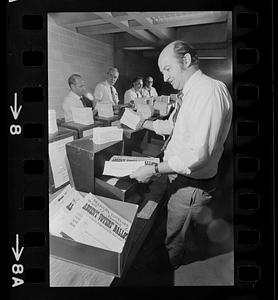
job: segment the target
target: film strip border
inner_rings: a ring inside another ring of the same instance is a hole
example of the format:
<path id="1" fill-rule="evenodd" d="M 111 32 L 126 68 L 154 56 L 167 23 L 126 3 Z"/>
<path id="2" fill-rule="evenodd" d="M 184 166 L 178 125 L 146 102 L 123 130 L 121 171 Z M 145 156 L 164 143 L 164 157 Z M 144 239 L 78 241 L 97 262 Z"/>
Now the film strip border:
<path id="1" fill-rule="evenodd" d="M 48 189 L 47 128 L 46 124 L 48 107 L 47 98 L 47 53 L 45 52 L 47 40 L 46 34 L 47 22 L 46 15 L 37 13 L 28 14 L 18 10 L 9 10 L 8 32 L 13 42 L 8 43 L 8 119 L 9 185 L 9 244 L 12 250 L 9 256 L 10 264 L 9 275 L 13 287 L 19 286 L 23 283 L 32 286 L 49 286 L 48 261 Z M 272 131 L 271 77 L 266 66 L 270 61 L 267 57 L 271 57 L 270 35 L 266 35 L 268 27 L 266 17 L 262 18 L 258 11 L 250 11 L 240 6 L 233 9 L 233 24 L 234 122 L 234 156 L 235 242 L 235 287 L 241 290 L 242 295 L 256 295 L 257 291 L 262 292 L 262 287 L 273 281 L 272 257 L 272 249 L 266 254 L 265 249 L 272 246 L 273 230 L 272 224 L 274 209 L 272 199 L 272 149 L 269 145 Z"/>

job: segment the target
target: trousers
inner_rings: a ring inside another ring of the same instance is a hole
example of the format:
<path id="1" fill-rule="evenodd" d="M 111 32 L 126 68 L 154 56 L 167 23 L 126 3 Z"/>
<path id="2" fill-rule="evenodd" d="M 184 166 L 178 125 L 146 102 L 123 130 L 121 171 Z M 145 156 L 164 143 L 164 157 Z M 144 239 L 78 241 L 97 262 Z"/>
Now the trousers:
<path id="1" fill-rule="evenodd" d="M 181 265 L 186 247 L 186 236 L 190 227 L 192 220 L 197 219 L 199 214 L 201 215 L 202 207 L 206 206 L 212 200 L 214 191 L 216 190 L 217 180 L 216 176 L 210 179 L 193 179 L 179 174 L 172 182 L 168 181 L 168 195 L 169 199 L 167 205 L 167 216 L 166 233 L 165 244 L 168 254 L 170 262 L 175 269 Z"/>

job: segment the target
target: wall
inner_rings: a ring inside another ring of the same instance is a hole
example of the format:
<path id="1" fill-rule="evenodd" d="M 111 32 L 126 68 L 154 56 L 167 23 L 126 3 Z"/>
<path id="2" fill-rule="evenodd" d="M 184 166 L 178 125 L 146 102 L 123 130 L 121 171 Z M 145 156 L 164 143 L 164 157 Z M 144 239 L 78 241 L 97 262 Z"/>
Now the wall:
<path id="1" fill-rule="evenodd" d="M 114 65 L 113 55 L 114 49 L 112 45 L 101 41 L 92 39 L 58 26 L 49 16 L 48 21 L 48 89 L 49 109 L 55 109 L 58 118 L 63 117 L 62 105 L 63 99 L 69 91 L 67 80 L 70 75 L 74 73 L 80 74 L 85 80 L 87 84 L 90 88 L 94 89 L 97 83 L 103 80 L 107 68 Z"/>

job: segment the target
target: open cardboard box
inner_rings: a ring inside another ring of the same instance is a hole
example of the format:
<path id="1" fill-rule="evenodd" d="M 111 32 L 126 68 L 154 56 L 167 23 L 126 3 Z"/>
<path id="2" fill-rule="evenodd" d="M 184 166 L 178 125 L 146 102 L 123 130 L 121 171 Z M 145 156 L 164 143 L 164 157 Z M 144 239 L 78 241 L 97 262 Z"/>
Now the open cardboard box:
<path id="1" fill-rule="evenodd" d="M 97 197 L 113 210 L 132 223 L 128 236 L 121 253 L 111 251 L 83 244 L 66 238 L 55 236 L 50 234 L 49 241 L 50 255 L 57 258 L 91 268 L 120 277 L 123 273 L 124 269 L 132 243 L 134 236 L 134 231 L 138 206 L 137 204 L 127 203 L 104 197 L 98 196 Z"/>
<path id="2" fill-rule="evenodd" d="M 134 192 L 136 185 L 136 181 L 128 178 L 121 178 L 116 185 L 107 184 L 108 177 L 103 175 L 104 163 L 109 160 L 114 155 L 121 155 L 123 146 L 122 141 L 118 142 L 111 142 L 100 145 L 94 144 L 90 137 L 86 137 L 67 144 L 66 149 L 72 176 L 72 180 L 71 185 L 75 187 L 76 190 L 83 192 L 90 192 L 97 195 L 108 197 L 118 200 L 125 201 L 130 194 L 130 193 Z"/>

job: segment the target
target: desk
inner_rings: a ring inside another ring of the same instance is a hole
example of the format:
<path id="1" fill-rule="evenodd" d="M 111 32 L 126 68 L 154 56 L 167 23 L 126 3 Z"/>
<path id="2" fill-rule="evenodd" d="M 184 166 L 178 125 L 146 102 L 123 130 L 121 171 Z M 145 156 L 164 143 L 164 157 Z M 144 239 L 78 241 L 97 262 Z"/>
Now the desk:
<path id="1" fill-rule="evenodd" d="M 147 236 L 150 231 L 155 220 L 158 214 L 166 202 L 165 194 L 167 177 L 166 176 L 162 176 L 156 179 L 148 186 L 148 190 L 146 190 L 146 185 L 141 189 L 141 194 L 135 194 L 128 199 L 128 202 L 135 203 L 141 201 L 139 205 L 139 212 L 146 204 L 150 200 L 157 202 L 158 205 L 149 220 L 137 218 L 134 234 L 134 238 L 131 247 L 127 260 L 124 272 L 120 279 L 112 275 L 79 265 L 61 260 L 56 258 L 50 257 L 50 287 L 83 286 L 120 286 L 122 281 L 127 273 L 128 270 L 134 261 Z"/>

